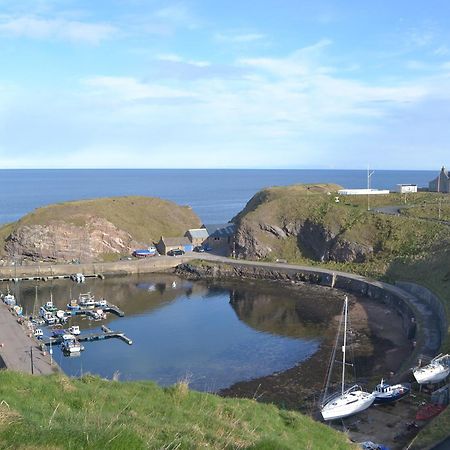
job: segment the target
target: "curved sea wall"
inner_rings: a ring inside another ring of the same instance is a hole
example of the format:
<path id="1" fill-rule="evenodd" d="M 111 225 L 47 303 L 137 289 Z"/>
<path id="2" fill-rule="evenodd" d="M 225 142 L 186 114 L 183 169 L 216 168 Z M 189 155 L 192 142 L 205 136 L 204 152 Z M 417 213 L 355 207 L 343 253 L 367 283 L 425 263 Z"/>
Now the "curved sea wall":
<path id="1" fill-rule="evenodd" d="M 440 319 L 446 319 L 434 312 L 434 303 L 424 301 L 414 294 L 398 287 L 383 282 L 369 280 L 361 276 L 340 272 L 335 272 L 325 269 L 279 264 L 260 263 L 228 260 L 223 262 L 202 261 L 198 263 L 182 263 L 176 269 L 177 274 L 193 279 L 236 279 L 273 280 L 293 283 L 304 282 L 330 287 L 370 298 L 382 303 L 388 308 L 399 313 L 403 320 L 404 333 L 414 342 L 414 350 L 403 366 L 405 370 L 415 365 L 418 357 L 433 357 L 439 350 L 441 342 L 441 331 L 445 326 Z"/>

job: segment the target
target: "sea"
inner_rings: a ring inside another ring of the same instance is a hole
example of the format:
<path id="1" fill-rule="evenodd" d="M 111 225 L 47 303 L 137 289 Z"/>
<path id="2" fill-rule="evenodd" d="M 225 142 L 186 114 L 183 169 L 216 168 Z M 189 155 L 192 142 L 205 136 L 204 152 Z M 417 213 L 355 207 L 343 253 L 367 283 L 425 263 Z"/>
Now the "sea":
<path id="1" fill-rule="evenodd" d="M 213 224 L 225 223 L 232 219 L 255 193 L 264 187 L 289 185 L 299 183 L 335 183 L 347 188 L 363 188 L 367 186 L 367 170 L 261 170 L 205 169 L 66 169 L 28 170 L 0 170 L 0 224 L 13 222 L 36 208 L 46 205 L 65 201 L 103 197 L 135 195 L 153 196 L 173 201 L 181 205 L 190 205 L 204 223 Z M 428 182 L 437 175 L 435 171 L 417 171 L 375 170 L 371 178 L 371 187 L 382 189 L 394 189 L 398 183 L 413 183 L 421 187 L 428 186 Z"/>

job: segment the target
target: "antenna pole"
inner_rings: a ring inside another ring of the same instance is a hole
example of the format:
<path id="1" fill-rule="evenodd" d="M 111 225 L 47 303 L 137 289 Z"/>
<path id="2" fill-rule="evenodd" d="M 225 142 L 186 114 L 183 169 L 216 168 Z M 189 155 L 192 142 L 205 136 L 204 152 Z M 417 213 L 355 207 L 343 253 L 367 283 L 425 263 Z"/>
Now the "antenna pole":
<path id="1" fill-rule="evenodd" d="M 343 354 L 342 376 L 342 385 L 341 387 L 342 395 L 344 394 L 345 378 L 346 353 L 346 341 L 347 327 L 348 305 L 348 298 L 349 297 L 345 296 L 344 305 L 344 337 L 342 350 Z"/>

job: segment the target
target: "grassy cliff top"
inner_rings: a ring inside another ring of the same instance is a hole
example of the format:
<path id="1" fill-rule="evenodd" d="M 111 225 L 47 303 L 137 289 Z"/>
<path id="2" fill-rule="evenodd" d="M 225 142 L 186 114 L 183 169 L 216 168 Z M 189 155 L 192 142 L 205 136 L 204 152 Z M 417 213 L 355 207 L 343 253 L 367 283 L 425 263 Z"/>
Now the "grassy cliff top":
<path id="1" fill-rule="evenodd" d="M 138 196 L 128 196 L 66 202 L 55 204 L 39 208 L 28 214 L 15 223 L 6 225 L 0 229 L 0 239 L 4 239 L 13 231 L 23 226 L 44 225 L 54 221 L 60 221 L 83 227 L 89 218 L 96 217 L 103 218 L 114 224 L 118 228 L 127 232 L 137 241 L 148 243 L 159 239 L 161 235 L 172 236 L 182 236 L 188 228 L 199 227 L 201 223 L 199 218 L 189 206 L 180 206 L 172 202 L 157 198 Z"/>
<path id="2" fill-rule="evenodd" d="M 353 448 L 346 436 L 299 413 L 279 409 L 272 405 L 260 404 L 253 400 L 225 399 L 218 396 L 190 391 L 186 383 L 182 382 L 169 388 L 161 388 L 151 382 L 113 382 L 90 376 L 74 379 L 59 375 L 37 377 L 6 371 L 0 371 L 0 448 L 47 449 L 175 449 L 291 449 L 342 449 Z"/>

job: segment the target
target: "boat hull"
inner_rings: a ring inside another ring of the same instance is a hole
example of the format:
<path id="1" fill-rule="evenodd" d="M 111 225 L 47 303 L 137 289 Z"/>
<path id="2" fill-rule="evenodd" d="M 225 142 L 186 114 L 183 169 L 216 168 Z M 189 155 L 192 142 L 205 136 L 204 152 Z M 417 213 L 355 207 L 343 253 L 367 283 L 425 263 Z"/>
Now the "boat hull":
<path id="1" fill-rule="evenodd" d="M 419 384 L 435 384 L 440 382 L 447 378 L 450 373 L 450 367 L 446 367 L 441 364 L 433 368 L 428 369 L 429 365 L 424 368 L 416 370 L 413 373 L 416 380 Z"/>
<path id="2" fill-rule="evenodd" d="M 324 420 L 329 421 L 348 417 L 361 412 L 369 408 L 373 404 L 375 397 L 373 394 L 361 391 L 354 391 L 350 393 L 346 393 L 336 398 L 331 400 L 322 408 L 321 413 Z"/>

